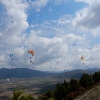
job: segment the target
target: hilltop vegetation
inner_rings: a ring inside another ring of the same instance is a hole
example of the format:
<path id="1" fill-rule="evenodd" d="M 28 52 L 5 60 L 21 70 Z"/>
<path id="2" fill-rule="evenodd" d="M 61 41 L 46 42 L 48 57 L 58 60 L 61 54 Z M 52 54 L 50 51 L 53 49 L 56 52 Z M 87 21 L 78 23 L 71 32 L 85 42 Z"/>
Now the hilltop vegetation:
<path id="1" fill-rule="evenodd" d="M 37 98 L 36 100 L 72 100 L 76 97 L 81 94 L 88 89 L 92 88 L 97 83 L 100 81 L 100 72 L 95 72 L 95 73 L 91 75 L 86 73 L 83 74 L 79 80 L 75 79 L 72 78 L 68 83 L 65 79 L 63 83 L 57 83 L 55 88 L 52 90 L 50 90 L 46 92 L 42 95 Z M 35 98 L 31 95 L 29 94 L 28 96 L 27 94 L 21 95 L 24 93 L 19 90 L 14 90 L 13 92 L 13 96 L 11 100 L 35 100 Z"/>

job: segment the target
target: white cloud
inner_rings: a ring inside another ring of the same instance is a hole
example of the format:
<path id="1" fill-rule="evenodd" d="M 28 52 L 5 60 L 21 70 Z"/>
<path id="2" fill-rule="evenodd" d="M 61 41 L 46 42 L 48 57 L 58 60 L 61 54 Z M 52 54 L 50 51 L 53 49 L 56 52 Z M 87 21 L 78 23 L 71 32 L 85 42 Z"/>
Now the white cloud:
<path id="1" fill-rule="evenodd" d="M 40 11 L 40 9 L 44 7 L 48 4 L 49 0 L 35 0 L 31 2 L 33 7 L 34 8 L 38 11 Z"/>
<path id="2" fill-rule="evenodd" d="M 26 38 L 24 45 L 27 46 L 25 51 L 24 46 L 20 47 L 11 47 L 9 51 L 9 49 L 6 49 L 6 53 L 3 54 L 7 56 L 1 60 L 0 59 L 0 63 L 2 61 L 1 65 L 7 67 L 7 68 L 14 67 L 28 67 L 33 69 L 42 70 L 55 71 L 53 70 L 60 71 L 65 69 L 73 69 L 74 64 L 76 61 L 76 63 L 80 62 L 80 58 L 82 51 L 80 52 L 76 52 L 76 55 L 73 56 L 73 54 L 75 51 L 75 47 L 73 46 L 73 42 L 76 41 L 76 43 L 80 42 L 80 43 L 85 40 L 85 38 L 78 36 L 73 35 L 75 34 L 69 34 L 65 36 L 61 37 L 54 37 L 50 39 L 50 38 L 38 36 L 38 32 L 40 33 L 40 31 L 36 31 L 33 30 L 28 37 L 24 37 Z M 27 53 L 27 49 L 28 50 L 30 49 L 34 50 L 35 54 L 34 59 L 34 63 L 30 63 L 30 59 L 31 55 Z M 10 60 L 9 54 L 12 53 L 14 54 L 13 59 L 14 60 Z M 6 64 L 5 66 L 5 62 L 6 60 Z"/>
<path id="3" fill-rule="evenodd" d="M 10 68 L 11 66 L 16 67 L 18 67 L 17 64 L 19 60 L 19 63 L 19 64 L 21 68 L 21 60 L 18 59 L 20 58 L 18 57 L 22 56 L 22 53 L 21 52 L 25 49 L 20 47 L 24 44 L 24 40 L 26 36 L 24 33 L 25 31 L 28 27 L 27 17 L 27 13 L 28 3 L 24 0 L 8 0 L 10 1 L 6 0 L 1 0 L 0 3 L 2 6 L 2 10 L 0 19 L 2 23 L 1 22 L 0 33 L 0 50 L 1 50 L 0 54 L 2 57 L 0 58 L 4 57 L 4 59 L 0 59 L 1 67 L 5 67 Z M 11 54 L 14 53 L 14 58 L 18 60 L 11 62 L 13 61 L 10 61 L 10 57 L 9 55 Z"/>
<path id="4" fill-rule="evenodd" d="M 65 26 L 69 26 L 70 22 L 71 24 L 71 18 L 72 20 L 71 16 L 66 14 L 67 15 L 64 15 L 60 18 L 59 19 L 57 23 L 59 24 L 57 25 Z"/>
<path id="5" fill-rule="evenodd" d="M 99 34 L 100 36 L 100 31 L 99 33 L 100 29 L 100 15 L 99 11 L 100 7 L 100 0 L 91 0 L 93 1 L 89 0 L 85 1 L 87 0 L 77 0 L 75 1 L 87 2 L 89 4 L 88 7 L 84 8 L 76 13 L 76 17 L 73 19 L 72 23 L 75 27 L 79 27 L 84 30 L 88 32 L 90 32 L 95 35 Z"/>
<path id="6" fill-rule="evenodd" d="M 9 43 L 9 46 L 14 45 L 19 45 L 23 40 L 25 36 L 26 35 L 21 34 L 28 28 L 27 16 L 26 11 L 28 7 L 27 1 L 26 3 L 24 0 L 16 0 L 18 1 L 14 0 L 10 0 L 8 1 L 2 0 L 0 1 L 3 5 L 3 8 L 6 8 L 0 13 L 5 14 L 4 18 L 0 19 L 4 21 L 2 21 L 2 26 L 3 30 L 1 29 L 0 28 L 0 32 L 1 30 L 0 35 L 1 33 L 0 38 L 0 43 L 1 41 L 2 45 L 7 45 L 7 47 Z"/>
<path id="7" fill-rule="evenodd" d="M 89 28 L 92 32 L 95 31 L 99 31 L 94 29 L 99 28 L 99 22 L 97 18 L 98 23 L 98 24 L 97 24 L 94 19 L 96 18 L 94 15 L 97 15 L 98 12 L 94 9 L 96 3 L 89 5 L 89 7 L 85 8 L 79 12 L 77 12 L 76 16 L 74 19 L 70 16 L 69 15 L 65 15 L 60 18 L 57 20 L 53 20 L 49 22 L 47 21 L 39 25 L 38 24 L 34 25 L 30 25 L 31 30 L 29 29 L 29 25 L 27 21 L 27 16 L 28 18 L 27 11 L 29 4 L 24 0 L 9 0 L 9 2 L 4 0 L 0 1 L 2 3 L 4 8 L 2 14 L 5 14 L 4 15 L 1 19 L 2 24 L 0 24 L 5 30 L 0 30 L 0 66 L 9 68 L 14 67 L 26 67 L 39 70 L 58 71 L 71 69 L 82 68 L 86 68 L 90 66 L 96 65 L 98 67 L 100 63 L 99 62 L 99 52 L 98 53 L 95 47 L 90 50 L 84 46 L 88 46 L 88 41 L 86 35 L 85 36 L 82 32 L 82 35 L 78 35 L 74 28 L 70 25 L 73 24 L 77 30 L 80 26 L 85 29 L 89 31 Z M 44 7 L 48 4 L 49 0 L 37 0 L 33 1 L 33 6 L 37 11 L 41 11 L 39 10 Z M 34 50 L 35 54 L 33 58 L 33 63 L 30 63 L 30 59 L 31 55 L 26 51 L 30 49 Z M 82 61 L 80 59 L 81 56 L 84 56 L 86 60 L 84 65 L 82 65 Z M 57 0 L 59 1 L 54 1 L 57 3 L 66 2 L 66 0 Z M 13 59 L 12 61 L 10 58 L 9 54 L 14 54 Z M 87 15 L 90 10 L 90 14 L 94 14 L 92 17 Z M 99 0 L 97 5 L 99 9 Z M 31 31 L 26 31 L 28 29 Z M 91 20 L 94 20 L 94 21 L 91 22 Z M 86 24 L 85 26 L 85 22 L 87 22 Z M 29 2 L 32 3 L 32 1 Z M 85 18 L 88 17 L 90 18 Z M 90 20 L 90 25 L 89 23 Z"/>
<path id="8" fill-rule="evenodd" d="M 74 53 L 75 48 L 73 46 L 73 42 L 76 41 L 76 43 L 84 41 L 84 38 L 80 37 L 81 36 L 76 36 L 73 34 L 69 34 L 65 36 L 61 37 L 52 37 L 54 38 L 41 37 L 36 34 L 38 34 L 37 32 L 39 31 L 31 31 L 31 33 L 29 37 L 27 38 L 26 43 L 30 44 L 27 46 L 32 47 L 33 47 L 34 52 L 35 50 L 35 55 L 36 59 L 34 63 L 34 69 L 46 70 L 56 70 L 56 69 L 60 71 L 61 70 L 63 70 L 67 67 L 65 66 L 70 64 L 68 63 L 76 59 L 75 55 L 72 60 L 71 58 L 73 54 L 70 53 L 72 52 Z M 74 67 L 71 64 L 69 68 L 69 66 L 67 66 L 69 69 Z M 79 59 L 78 59 L 79 61 L 81 60 Z M 51 68 L 52 66 L 52 69 Z"/>
<path id="9" fill-rule="evenodd" d="M 60 4 L 68 2 L 70 0 L 53 0 L 54 2 L 54 4 Z"/>
<path id="10" fill-rule="evenodd" d="M 8 0 L 10 1 L 6 0 L 8 1 L 2 0 L 0 2 L 3 4 L 6 10 L 5 10 L 1 13 L 6 12 L 5 23 L 5 32 L 4 30 L 5 33 L 14 34 L 19 34 L 26 30 L 28 28 L 27 17 L 26 10 L 28 7 L 27 1 L 26 3 L 24 0 L 16 0 L 18 1 L 14 0 Z"/>
<path id="11" fill-rule="evenodd" d="M 82 2 L 90 4 L 94 2 L 96 0 L 73 0 L 76 2 Z"/>
<path id="12" fill-rule="evenodd" d="M 56 5 L 68 2 L 70 0 L 33 0 L 35 1 L 30 1 L 30 5 L 32 5 L 35 10 L 39 12 L 41 11 L 41 9 L 47 6 L 49 2 L 51 2 Z M 51 9 L 48 10 L 51 11 Z"/>

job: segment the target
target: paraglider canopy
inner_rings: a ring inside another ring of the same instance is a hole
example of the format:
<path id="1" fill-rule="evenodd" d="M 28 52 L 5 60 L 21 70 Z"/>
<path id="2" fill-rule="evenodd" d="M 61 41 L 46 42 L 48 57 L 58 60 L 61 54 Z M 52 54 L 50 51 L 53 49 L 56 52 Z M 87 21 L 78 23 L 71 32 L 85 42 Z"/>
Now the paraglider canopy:
<path id="1" fill-rule="evenodd" d="M 82 57 L 81 56 L 81 60 L 84 60 L 86 58 Z"/>
<path id="2" fill-rule="evenodd" d="M 98 52 L 100 50 L 100 46 L 96 46 Z"/>
<path id="3" fill-rule="evenodd" d="M 77 44 L 73 43 L 73 46 Z"/>
<path id="4" fill-rule="evenodd" d="M 9 79 L 6 80 L 9 81 Z"/>
<path id="5" fill-rule="evenodd" d="M 12 55 L 14 54 L 10 54 L 10 57 L 14 56 Z"/>
<path id="6" fill-rule="evenodd" d="M 28 53 L 31 53 L 34 57 L 34 51 L 32 50 L 28 50 Z"/>
<path id="7" fill-rule="evenodd" d="M 10 57 L 12 61 L 13 59 L 13 54 L 10 54 Z"/>

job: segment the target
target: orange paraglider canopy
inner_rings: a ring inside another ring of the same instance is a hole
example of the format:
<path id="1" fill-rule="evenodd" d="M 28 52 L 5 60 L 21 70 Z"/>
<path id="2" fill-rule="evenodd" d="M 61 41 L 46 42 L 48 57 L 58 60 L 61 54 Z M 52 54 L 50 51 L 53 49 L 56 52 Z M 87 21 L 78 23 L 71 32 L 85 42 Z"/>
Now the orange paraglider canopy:
<path id="1" fill-rule="evenodd" d="M 31 53 L 34 57 L 34 51 L 32 50 L 28 50 L 28 53 Z"/>

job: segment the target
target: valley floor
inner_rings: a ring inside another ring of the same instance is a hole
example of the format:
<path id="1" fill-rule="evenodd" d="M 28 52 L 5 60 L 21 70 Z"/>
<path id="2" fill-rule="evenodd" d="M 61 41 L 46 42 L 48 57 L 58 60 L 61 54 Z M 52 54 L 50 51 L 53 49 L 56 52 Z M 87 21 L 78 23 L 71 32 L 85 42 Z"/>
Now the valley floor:
<path id="1" fill-rule="evenodd" d="M 41 78 L 35 77 L 37 78 L 14 78 L 10 79 L 10 81 L 5 80 L 7 79 L 0 79 L 0 100 L 9 100 L 8 98 L 12 97 L 13 93 L 13 90 L 16 88 L 21 89 L 25 91 L 25 93 L 30 94 L 34 97 L 36 98 L 40 95 L 49 90 L 50 90 L 54 89 L 55 85 L 60 82 L 63 82 L 64 79 L 62 78 L 57 78 L 47 77 Z M 67 81 L 70 79 L 66 79 Z"/>

